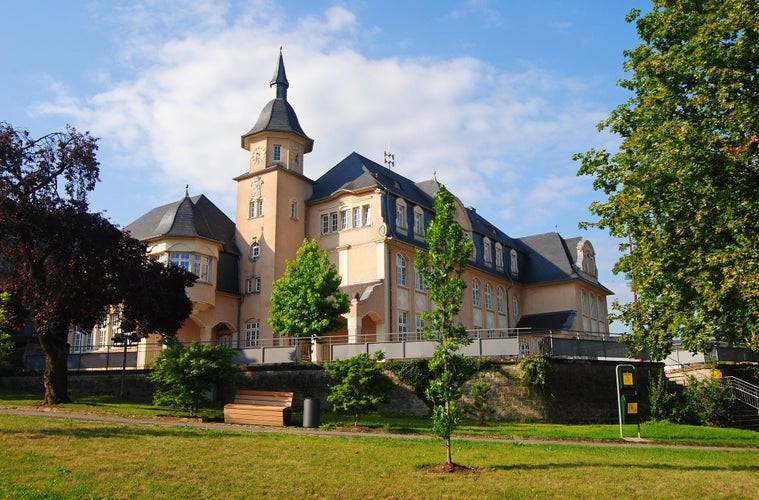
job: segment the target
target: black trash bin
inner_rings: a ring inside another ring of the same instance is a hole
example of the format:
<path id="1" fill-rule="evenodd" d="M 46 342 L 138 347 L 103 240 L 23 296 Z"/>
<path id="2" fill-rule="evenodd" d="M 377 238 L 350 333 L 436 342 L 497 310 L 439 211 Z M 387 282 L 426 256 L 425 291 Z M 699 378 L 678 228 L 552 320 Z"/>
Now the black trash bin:
<path id="1" fill-rule="evenodd" d="M 303 428 L 318 428 L 320 425 L 320 400 L 317 398 L 304 398 L 303 421 Z"/>

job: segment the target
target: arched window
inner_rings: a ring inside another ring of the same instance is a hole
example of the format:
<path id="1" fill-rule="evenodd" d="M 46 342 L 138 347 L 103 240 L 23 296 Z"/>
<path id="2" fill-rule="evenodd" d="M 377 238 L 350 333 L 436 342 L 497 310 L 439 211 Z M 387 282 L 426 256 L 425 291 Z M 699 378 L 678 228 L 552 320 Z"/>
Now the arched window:
<path id="1" fill-rule="evenodd" d="M 497 310 L 500 314 L 505 312 L 505 310 L 504 291 L 502 287 L 498 287 L 497 290 Z"/>
<path id="2" fill-rule="evenodd" d="M 513 295 L 512 300 L 512 304 L 513 316 L 515 320 L 519 320 L 519 301 L 517 297 Z"/>
<path id="3" fill-rule="evenodd" d="M 396 227 L 403 230 L 407 229 L 407 207 L 405 201 L 400 198 L 396 200 Z"/>
<path id="4" fill-rule="evenodd" d="M 486 237 L 483 240 L 483 259 L 486 264 L 492 264 L 492 257 L 491 240 Z"/>
<path id="5" fill-rule="evenodd" d="M 496 267 L 500 269 L 504 268 L 503 267 L 503 248 L 501 244 L 496 242 L 495 247 L 495 259 Z"/>
<path id="6" fill-rule="evenodd" d="M 510 250 L 511 272 L 514 274 L 518 274 L 518 269 L 517 252 L 513 249 Z"/>
<path id="7" fill-rule="evenodd" d="M 485 286 L 485 305 L 486 309 L 491 310 L 493 309 L 493 304 L 492 287 L 490 283 L 486 283 Z"/>
<path id="8" fill-rule="evenodd" d="M 396 281 L 397 285 L 403 286 L 407 286 L 407 260 L 404 255 L 399 253 L 396 258 Z"/>
<path id="9" fill-rule="evenodd" d="M 472 281 L 472 303 L 474 307 L 481 307 L 480 284 L 479 280 L 475 278 Z"/>

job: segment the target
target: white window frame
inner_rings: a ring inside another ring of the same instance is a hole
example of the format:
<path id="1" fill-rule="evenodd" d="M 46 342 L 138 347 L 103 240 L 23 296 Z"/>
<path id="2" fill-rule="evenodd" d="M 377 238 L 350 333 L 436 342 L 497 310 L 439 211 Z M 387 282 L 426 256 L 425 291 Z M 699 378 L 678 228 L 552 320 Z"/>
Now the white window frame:
<path id="1" fill-rule="evenodd" d="M 249 251 L 249 255 L 251 260 L 254 261 L 258 260 L 260 258 L 261 248 L 260 243 L 256 240 L 251 243 Z"/>
<path id="2" fill-rule="evenodd" d="M 351 228 L 351 214 L 349 208 L 345 208 L 340 210 L 340 218 L 341 230 L 347 230 Z"/>
<path id="3" fill-rule="evenodd" d="M 416 313 L 415 316 L 416 338 L 416 340 L 423 340 L 424 336 L 424 322 L 422 319 L 421 313 Z"/>
<path id="4" fill-rule="evenodd" d="M 244 347 L 259 347 L 260 343 L 260 321 L 249 321 L 245 323 L 245 330 Z"/>
<path id="5" fill-rule="evenodd" d="M 488 310 L 493 310 L 493 301 L 492 286 L 491 284 L 486 282 L 485 285 L 485 308 Z"/>
<path id="6" fill-rule="evenodd" d="M 484 263 L 488 264 L 492 264 L 492 255 L 491 240 L 486 237 L 483 240 L 483 255 Z"/>
<path id="7" fill-rule="evenodd" d="M 396 226 L 398 229 L 407 230 L 407 206 L 404 200 L 400 199 L 396 199 Z"/>
<path id="8" fill-rule="evenodd" d="M 408 285 L 408 259 L 401 253 L 396 254 L 396 284 L 400 286 L 407 287 Z"/>
<path id="9" fill-rule="evenodd" d="M 472 303 L 473 307 L 481 307 L 480 284 L 479 280 L 475 277 L 472 281 Z"/>
<path id="10" fill-rule="evenodd" d="M 426 289 L 424 285 L 424 281 L 422 275 L 417 271 L 419 270 L 415 267 L 414 266 L 414 270 L 415 290 L 416 290 L 420 292 L 426 292 Z"/>
<path id="11" fill-rule="evenodd" d="M 250 294 L 255 293 L 260 293 L 261 289 L 261 276 L 254 276 L 246 279 L 246 293 Z"/>
<path id="12" fill-rule="evenodd" d="M 398 341 L 408 341 L 408 311 L 402 310 L 398 310 L 397 319 Z"/>
<path id="13" fill-rule="evenodd" d="M 501 244 L 497 242 L 495 245 L 495 262 L 496 266 L 499 270 L 503 268 L 503 248 Z"/>
<path id="14" fill-rule="evenodd" d="M 413 232 L 415 236 L 420 237 L 424 237 L 424 217 L 423 210 L 419 207 L 417 205 L 414 209 L 414 221 Z"/>
<path id="15" fill-rule="evenodd" d="M 353 210 L 353 226 L 354 228 L 358 228 L 362 226 L 362 211 L 361 207 L 355 207 L 351 210 Z"/>
<path id="16" fill-rule="evenodd" d="M 503 288 L 499 286 L 496 293 L 497 295 L 497 309 L 498 313 L 504 313 L 505 311 L 505 303 L 504 292 Z"/>
<path id="17" fill-rule="evenodd" d="M 512 298 L 512 306 L 513 318 L 518 321 L 520 312 L 519 311 L 519 300 L 518 298 L 515 294 Z"/>
<path id="18" fill-rule="evenodd" d="M 511 272 L 514 274 L 518 274 L 519 271 L 518 266 L 517 251 L 511 248 L 510 253 L 510 264 Z"/>
<path id="19" fill-rule="evenodd" d="M 273 161 L 277 162 L 282 161 L 282 146 L 280 145 L 274 145 L 273 148 Z"/>
<path id="20" fill-rule="evenodd" d="M 371 224 L 371 210 L 370 205 L 363 205 L 362 208 L 362 213 L 363 225 L 366 226 L 370 226 Z"/>

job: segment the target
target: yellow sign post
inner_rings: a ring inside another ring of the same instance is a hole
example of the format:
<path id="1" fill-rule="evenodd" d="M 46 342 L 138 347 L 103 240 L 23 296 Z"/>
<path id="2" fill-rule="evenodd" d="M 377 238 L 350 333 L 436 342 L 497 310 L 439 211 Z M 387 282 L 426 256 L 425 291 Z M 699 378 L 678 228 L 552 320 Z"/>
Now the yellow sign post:
<path id="1" fill-rule="evenodd" d="M 624 433 L 623 428 L 624 424 L 637 423 L 638 437 L 640 439 L 640 424 L 638 402 L 637 383 L 637 379 L 634 366 L 630 364 L 621 364 L 616 366 L 616 375 L 617 395 L 620 429 L 620 437 L 624 439 Z"/>

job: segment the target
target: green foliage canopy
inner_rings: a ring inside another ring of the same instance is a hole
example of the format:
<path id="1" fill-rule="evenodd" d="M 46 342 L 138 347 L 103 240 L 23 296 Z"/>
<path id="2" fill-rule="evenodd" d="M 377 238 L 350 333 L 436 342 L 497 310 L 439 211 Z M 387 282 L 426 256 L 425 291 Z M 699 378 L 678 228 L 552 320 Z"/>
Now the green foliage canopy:
<path id="1" fill-rule="evenodd" d="M 598 126 L 622 137 L 618 153 L 592 150 L 574 157 L 582 162 L 578 174 L 595 176 L 594 188 L 609 199 L 592 203 L 589 211 L 599 219 L 589 225 L 608 229 L 611 235 L 633 243 L 620 246 L 626 252 L 613 269 L 626 274 L 637 297 L 635 304 L 615 305 L 616 317 L 632 328 L 626 339 L 631 352 L 648 351 L 651 359 L 663 359 L 670 351 L 673 339 L 680 338 L 685 349 L 707 352 L 713 340 L 743 343 L 759 351 L 759 125 L 759 2 L 697 0 L 688 2 L 657 0 L 649 14 L 631 11 L 627 22 L 635 22 L 642 45 L 626 52 L 625 68 L 631 75 L 619 83 L 634 94 Z"/>
<path id="2" fill-rule="evenodd" d="M 455 207 L 453 195 L 441 183 L 434 199 L 435 216 L 425 235 L 428 252 L 418 250 L 415 257 L 415 265 L 423 280 L 431 301 L 435 306 L 434 311 L 421 313 L 425 324 L 425 338 L 437 340 L 437 345 L 433 357 L 429 363 L 433 375 L 426 393 L 428 399 L 433 405 L 432 417 L 433 423 L 432 433 L 446 442 L 447 465 L 453 467 L 451 452 L 451 436 L 464 411 L 455 404 L 463 395 L 463 385 L 467 377 L 467 363 L 459 352 L 460 348 L 471 343 L 465 327 L 458 320 L 463 294 L 466 284 L 462 278 L 473 244 L 462 228 L 454 219 Z"/>
<path id="3" fill-rule="evenodd" d="M 313 239 L 304 241 L 297 253 L 294 261 L 287 261 L 285 274 L 273 284 L 269 322 L 276 333 L 297 337 L 308 337 L 338 330 L 344 323 L 341 315 L 349 311 L 349 297 L 339 290 L 341 279 L 335 266 L 330 263 L 326 252 L 322 251 L 317 241 Z"/>
<path id="4" fill-rule="evenodd" d="M 378 361 L 382 360 L 384 356 L 383 351 L 377 351 L 372 358 L 366 353 L 362 353 L 348 359 L 325 364 L 324 369 L 332 378 L 335 382 L 330 384 L 330 392 L 327 398 L 337 413 L 347 413 L 354 416 L 354 425 L 358 425 L 361 415 L 367 411 L 373 409 L 377 403 L 385 401 L 389 390 L 393 388 L 393 383 L 383 372 L 383 367 Z"/>
<path id="5" fill-rule="evenodd" d="M 196 416 L 199 408 L 207 401 L 206 394 L 213 389 L 231 383 L 237 370 L 233 363 L 235 351 L 228 346 L 204 344 L 193 342 L 185 348 L 179 341 L 172 339 L 167 341 L 167 348 L 162 351 L 153 363 L 149 378 L 162 386 L 154 393 L 154 404 L 186 410 L 191 416 Z"/>

